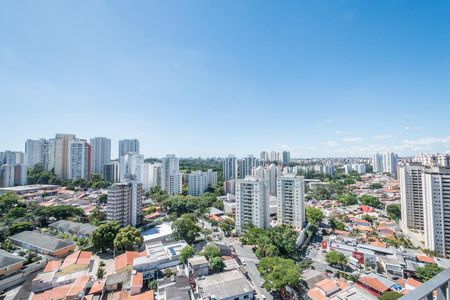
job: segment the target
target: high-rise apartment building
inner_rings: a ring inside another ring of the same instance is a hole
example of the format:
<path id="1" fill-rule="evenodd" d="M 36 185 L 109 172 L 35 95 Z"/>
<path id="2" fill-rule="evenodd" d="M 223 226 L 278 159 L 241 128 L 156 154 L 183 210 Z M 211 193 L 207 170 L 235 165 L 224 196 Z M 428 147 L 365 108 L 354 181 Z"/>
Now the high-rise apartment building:
<path id="1" fill-rule="evenodd" d="M 66 179 L 70 178 L 70 166 L 69 168 L 70 160 L 70 146 L 72 142 L 76 139 L 74 134 L 56 134 L 54 141 L 54 172 L 58 179 Z"/>
<path id="2" fill-rule="evenodd" d="M 140 152 L 140 143 L 138 139 L 125 139 L 123 140 L 119 140 L 119 151 L 118 153 L 119 157 L 130 152 L 133 152 L 139 154 Z"/>
<path id="3" fill-rule="evenodd" d="M 75 139 L 70 142 L 69 146 L 68 167 L 68 179 L 81 179 L 91 180 L 91 147 L 89 143 L 85 140 L 79 139 Z"/>
<path id="4" fill-rule="evenodd" d="M 0 166 L 0 187 L 9 187 L 14 186 L 15 180 L 15 166 L 10 164 L 4 164 Z"/>
<path id="5" fill-rule="evenodd" d="M 272 151 L 271 150 L 270 155 L 269 157 L 271 162 L 276 162 L 280 161 L 280 159 L 279 152 L 275 151 Z"/>
<path id="6" fill-rule="evenodd" d="M 142 169 L 144 162 L 144 155 L 133 152 L 129 152 L 120 156 L 120 172 L 119 170 L 120 178 L 120 182 L 124 182 L 131 179 L 135 180 L 139 183 L 142 183 Z"/>
<path id="7" fill-rule="evenodd" d="M 422 163 L 423 165 L 430 166 L 435 166 L 450 167 L 450 155 L 448 154 L 442 154 L 436 153 L 438 154 L 420 154 L 415 156 L 414 161 Z"/>
<path id="8" fill-rule="evenodd" d="M 280 224 L 287 224 L 293 226 L 296 230 L 301 230 L 305 222 L 304 188 L 304 178 L 301 176 L 297 176 L 293 174 L 286 174 L 279 177 L 277 181 L 277 219 Z"/>
<path id="9" fill-rule="evenodd" d="M 0 165 L 5 164 L 13 165 L 18 164 L 23 164 L 24 162 L 24 153 L 20 151 L 13 151 L 7 150 L 5 151 L 0 153 Z"/>
<path id="10" fill-rule="evenodd" d="M 182 194 L 182 175 L 179 171 L 179 159 L 173 154 L 169 154 L 164 158 L 162 159 L 161 168 L 161 189 L 171 195 Z"/>
<path id="11" fill-rule="evenodd" d="M 107 217 L 108 221 L 115 221 L 123 226 L 130 225 L 135 226 L 141 223 L 142 219 L 142 209 L 143 193 L 142 184 L 133 180 L 128 182 L 117 183 L 108 188 L 107 209 Z"/>
<path id="12" fill-rule="evenodd" d="M 423 195 L 422 178 L 425 168 L 421 163 L 411 163 L 399 167 L 400 192 L 401 202 L 401 225 L 404 231 L 410 229 L 424 231 L 424 202 Z"/>
<path id="13" fill-rule="evenodd" d="M 194 196 L 198 196 L 202 194 L 207 191 L 208 187 L 215 187 L 217 184 L 217 172 L 213 172 L 212 170 L 208 170 L 207 172 L 197 171 L 192 172 L 187 175 L 188 183 L 188 194 Z"/>
<path id="14" fill-rule="evenodd" d="M 383 156 L 384 168 L 384 172 L 391 173 L 391 175 L 395 178 L 397 178 L 398 158 L 397 154 L 390 152 L 386 152 Z"/>
<path id="15" fill-rule="evenodd" d="M 253 155 L 249 155 L 243 159 L 238 160 L 238 168 L 239 178 L 242 179 L 248 176 L 252 175 L 253 168 L 259 166 L 259 162 Z"/>
<path id="16" fill-rule="evenodd" d="M 268 162 L 270 158 L 269 157 L 269 153 L 266 151 L 262 151 L 260 154 L 260 159 L 266 162 Z"/>
<path id="17" fill-rule="evenodd" d="M 236 230 L 238 235 L 245 231 L 247 225 L 252 225 L 258 228 L 266 228 L 269 224 L 269 195 L 267 187 L 266 180 L 253 176 L 248 176 L 244 179 L 238 180 L 236 184 Z"/>
<path id="18" fill-rule="evenodd" d="M 100 174 L 104 177 L 105 176 L 104 171 L 104 166 L 111 161 L 111 139 L 104 137 L 96 137 L 90 139 L 91 149 L 91 161 L 92 159 L 91 168 L 91 172 L 94 174 Z"/>
<path id="19" fill-rule="evenodd" d="M 282 162 L 285 166 L 286 165 L 290 163 L 290 152 L 288 151 L 283 151 L 282 154 Z"/>
<path id="20" fill-rule="evenodd" d="M 30 168 L 37 164 L 42 164 L 43 167 L 45 167 L 46 153 L 46 147 L 47 143 L 46 139 L 42 139 L 36 140 L 28 139 L 25 143 L 25 155 L 24 164 L 29 168 Z"/>
<path id="21" fill-rule="evenodd" d="M 105 180 L 110 181 L 115 183 L 120 182 L 120 166 L 118 161 L 111 161 L 111 162 L 104 165 L 104 172 L 103 172 Z"/>
<path id="22" fill-rule="evenodd" d="M 380 173 L 384 172 L 383 157 L 381 154 L 377 153 L 375 154 L 374 155 L 372 160 L 373 172 L 376 173 Z"/>
<path id="23" fill-rule="evenodd" d="M 161 181 L 161 164 L 159 163 L 144 163 L 142 169 L 142 179 L 143 187 L 144 191 L 149 191 L 152 187 L 159 186 Z"/>
<path id="24" fill-rule="evenodd" d="M 237 179 L 238 171 L 237 157 L 230 155 L 229 156 L 223 159 L 223 171 L 224 181 L 234 180 Z"/>
<path id="25" fill-rule="evenodd" d="M 17 164 L 15 165 L 14 166 L 14 186 L 19 186 L 28 184 L 27 183 L 27 169 L 26 165 L 22 164 Z"/>
<path id="26" fill-rule="evenodd" d="M 438 256 L 442 256 L 446 258 L 450 258 L 450 231 L 449 227 L 450 221 L 450 167 L 430 167 L 425 170 L 423 174 L 423 194 L 424 226 L 425 248 L 436 252 Z"/>

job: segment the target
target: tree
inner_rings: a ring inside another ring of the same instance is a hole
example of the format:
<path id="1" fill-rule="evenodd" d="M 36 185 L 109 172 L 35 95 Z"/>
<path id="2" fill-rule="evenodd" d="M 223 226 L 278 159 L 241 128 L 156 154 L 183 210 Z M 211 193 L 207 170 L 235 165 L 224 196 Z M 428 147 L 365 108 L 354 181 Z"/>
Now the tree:
<path id="1" fill-rule="evenodd" d="M 323 220 L 324 216 L 323 212 L 319 208 L 311 207 L 307 207 L 306 210 L 306 216 L 308 223 L 316 225 L 321 224 L 319 223 Z"/>
<path id="2" fill-rule="evenodd" d="M 325 258 L 327 263 L 331 265 L 337 265 L 342 267 L 343 269 L 348 263 L 347 258 L 342 253 L 335 251 L 331 251 L 327 253 Z"/>
<path id="3" fill-rule="evenodd" d="M 108 249 L 112 249 L 114 246 L 114 241 L 120 229 L 120 225 L 116 222 L 105 222 L 107 223 L 100 224 L 97 228 L 92 235 L 92 241 L 94 246 L 97 250 L 104 251 Z"/>
<path id="4" fill-rule="evenodd" d="M 233 229 L 234 229 L 235 225 L 235 223 L 233 219 L 229 218 L 224 218 L 223 222 L 220 223 L 219 226 L 222 231 L 225 235 L 225 236 L 229 236 Z"/>
<path id="5" fill-rule="evenodd" d="M 345 225 L 344 223 L 340 221 L 335 219 L 336 218 L 331 218 L 330 221 L 330 225 L 334 232 L 335 229 L 340 230 L 345 230 Z"/>
<path id="6" fill-rule="evenodd" d="M 121 227 L 117 234 L 114 240 L 114 246 L 116 249 L 123 250 L 135 250 L 139 248 L 142 244 L 143 243 L 143 239 L 141 235 L 141 233 L 137 228 L 133 227 L 130 225 L 127 226 L 122 228 Z"/>
<path id="7" fill-rule="evenodd" d="M 15 208 L 11 208 L 5 216 L 6 219 L 10 219 L 11 220 L 21 218 L 25 216 L 27 212 L 27 209 L 22 207 L 13 207 Z"/>
<path id="8" fill-rule="evenodd" d="M 379 299 L 380 300 L 396 300 L 403 296 L 403 294 L 396 292 L 384 292 Z"/>
<path id="9" fill-rule="evenodd" d="M 389 204 L 391 205 L 387 205 L 386 209 L 387 215 L 388 213 L 389 218 L 396 220 L 399 220 L 401 217 L 401 209 L 400 204 Z"/>
<path id="10" fill-rule="evenodd" d="M 0 249 L 2 249 L 9 252 L 13 252 L 16 248 L 9 239 L 5 239 L 0 245 Z"/>
<path id="11" fill-rule="evenodd" d="M 13 193 L 9 193 L 9 192 L 2 195 L 0 195 L 0 216 L 2 216 L 8 212 L 8 211 L 19 204 L 18 199 L 19 199 L 17 195 Z"/>
<path id="12" fill-rule="evenodd" d="M 337 197 L 338 201 L 342 204 L 346 206 L 354 205 L 358 203 L 358 200 L 356 195 L 352 193 L 345 193 L 347 194 L 342 194 Z"/>
<path id="13" fill-rule="evenodd" d="M 158 283 L 156 279 L 152 279 L 154 280 L 150 280 L 148 284 L 148 288 L 151 290 L 152 290 L 156 291 L 158 288 Z"/>
<path id="14" fill-rule="evenodd" d="M 220 257 L 214 257 L 209 260 L 209 265 L 210 269 L 214 272 L 221 272 L 224 270 L 225 266 L 224 262 L 223 261 Z"/>
<path id="15" fill-rule="evenodd" d="M 102 279 L 103 278 L 105 273 L 105 269 L 103 267 L 99 267 L 96 274 L 98 279 Z"/>
<path id="16" fill-rule="evenodd" d="M 47 222 L 50 220 L 66 220 L 73 217 L 80 217 L 84 216 L 84 212 L 81 208 L 77 208 L 70 205 L 59 205 L 55 206 L 48 206 L 46 207 L 42 206 L 36 209 L 36 215 L 42 217 L 45 222 Z"/>
<path id="17" fill-rule="evenodd" d="M 379 189 L 383 188 L 383 185 L 380 183 L 372 183 L 369 188 L 372 189 Z"/>
<path id="18" fill-rule="evenodd" d="M 194 256 L 195 252 L 193 247 L 189 245 L 185 247 L 180 251 L 180 253 L 179 258 L 182 263 L 185 264 L 187 263 L 188 259 Z"/>
<path id="19" fill-rule="evenodd" d="M 20 232 L 25 231 L 30 231 L 34 229 L 33 224 L 32 222 L 19 222 L 11 225 L 10 230 L 10 234 L 13 235 Z"/>
<path id="20" fill-rule="evenodd" d="M 220 249 L 213 243 L 209 243 L 203 248 L 202 255 L 204 256 L 209 260 L 213 259 L 212 258 L 220 256 Z"/>
<path id="21" fill-rule="evenodd" d="M 265 257 L 260 260 L 260 263 L 258 269 L 261 275 L 264 280 L 264 288 L 270 291 L 278 291 L 286 286 L 294 287 L 298 284 L 300 276 L 300 267 L 296 265 L 294 261 L 289 259 L 285 259 L 281 257 Z"/>
<path id="22" fill-rule="evenodd" d="M 436 264 L 428 264 L 423 267 L 420 267 L 416 269 L 416 276 L 423 282 L 425 282 L 436 276 L 438 274 L 444 270 L 444 269 Z"/>
<path id="23" fill-rule="evenodd" d="M 183 214 L 180 218 L 173 222 L 172 226 L 173 232 L 172 234 L 175 239 L 181 240 L 185 240 L 188 244 L 192 244 L 200 234 L 201 229 L 196 223 L 194 217 L 190 214 Z"/>
<path id="24" fill-rule="evenodd" d="M 369 195 L 363 195 L 359 197 L 361 204 L 367 205 L 372 207 L 380 209 L 383 208 L 383 204 L 379 201 L 379 199 L 373 196 Z"/>

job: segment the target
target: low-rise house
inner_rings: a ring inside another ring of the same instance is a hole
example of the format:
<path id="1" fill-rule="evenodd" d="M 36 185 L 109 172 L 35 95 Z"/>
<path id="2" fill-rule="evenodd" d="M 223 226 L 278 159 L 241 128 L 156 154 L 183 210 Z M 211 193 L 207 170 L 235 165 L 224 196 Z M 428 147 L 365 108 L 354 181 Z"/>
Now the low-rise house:
<path id="1" fill-rule="evenodd" d="M 60 220 L 50 224 L 49 227 L 53 232 L 56 232 L 70 235 L 74 236 L 78 238 L 88 238 L 92 237 L 92 233 L 96 230 L 96 227 L 89 224 L 75 222 L 64 220 Z"/>
<path id="2" fill-rule="evenodd" d="M 115 265 L 115 272 L 117 273 L 126 271 L 130 271 L 132 268 L 134 259 L 142 256 L 146 256 L 148 252 L 144 251 L 143 252 L 131 251 L 126 251 L 126 252 L 120 255 L 115 257 L 114 261 Z"/>
<path id="3" fill-rule="evenodd" d="M 21 257 L 0 249 L 0 277 L 2 276 L 6 276 L 14 273 L 18 271 L 22 268 L 25 261 L 25 259 Z"/>
<path id="4" fill-rule="evenodd" d="M 377 297 L 379 297 L 384 293 L 389 291 L 393 291 L 400 292 L 402 288 L 398 283 L 389 280 L 379 275 L 371 273 L 358 279 L 357 285 Z"/>
<path id="5" fill-rule="evenodd" d="M 391 255 L 389 256 L 383 256 L 379 257 L 379 260 L 384 272 L 394 275 L 398 276 L 403 277 L 403 271 L 405 266 L 405 262 L 401 256 L 397 256 Z"/>
<path id="6" fill-rule="evenodd" d="M 92 252 L 82 251 L 77 251 L 67 256 L 64 261 L 48 261 L 46 266 L 43 271 L 36 276 L 32 281 L 32 291 L 36 293 L 55 288 L 63 285 L 70 284 L 77 280 L 80 276 L 89 275 L 90 266 L 92 266 L 94 261 L 92 257 Z"/>
<path id="7" fill-rule="evenodd" d="M 143 274 L 135 271 L 129 272 L 124 272 L 108 275 L 105 281 L 103 292 L 103 299 L 108 300 L 154 300 L 154 292 L 153 290 L 142 292 L 143 284 Z"/>
<path id="8" fill-rule="evenodd" d="M 30 231 L 24 231 L 9 237 L 9 238 L 12 243 L 17 246 L 26 249 L 42 254 L 47 255 L 58 257 L 65 257 L 76 248 L 76 244 L 74 242 L 60 239 L 55 237 L 41 234 L 36 232 Z"/>
<path id="9" fill-rule="evenodd" d="M 158 281 L 158 300 L 188 300 L 195 299 L 193 294 L 191 288 L 190 282 L 188 277 L 182 275 L 180 276 L 173 276 L 170 278 L 166 278 Z"/>
<path id="10" fill-rule="evenodd" d="M 188 273 L 192 275 L 193 277 L 197 277 L 201 276 L 208 275 L 209 271 L 209 267 L 207 259 L 203 256 L 195 256 L 193 257 L 188 259 L 187 265 L 188 269 Z"/>
<path id="11" fill-rule="evenodd" d="M 55 300 L 62 299 L 73 300 L 77 299 L 81 300 L 84 298 L 85 290 L 89 287 L 90 275 L 83 275 L 78 277 L 71 283 L 65 284 L 52 288 L 40 293 L 32 293 L 30 299 L 33 300 Z"/>
<path id="12" fill-rule="evenodd" d="M 180 264 L 179 255 L 182 249 L 188 245 L 185 241 L 181 240 L 181 241 L 163 244 L 162 242 L 159 242 L 151 244 L 147 244 L 146 247 L 147 254 L 136 258 L 133 261 L 133 270 L 144 273 L 143 274 L 144 279 L 154 278 L 157 271 L 176 266 Z"/>
<path id="13" fill-rule="evenodd" d="M 145 244 L 149 244 L 159 242 L 163 242 L 170 241 L 173 232 L 172 227 L 172 223 L 170 222 L 166 222 L 161 224 L 145 230 L 141 232 L 141 236 L 142 236 Z"/>
<path id="14" fill-rule="evenodd" d="M 208 300 L 213 298 L 218 299 L 234 299 L 238 300 L 249 299 L 254 299 L 255 292 L 243 274 L 238 269 L 230 271 L 209 275 L 196 281 L 197 287 L 196 294 L 198 295 L 197 299 L 201 299 Z"/>
<path id="15" fill-rule="evenodd" d="M 313 288 L 308 291 L 307 294 L 312 300 L 323 300 L 328 299 L 341 290 L 348 288 L 348 284 L 341 280 L 337 280 L 329 279 L 328 278 L 323 280 L 316 283 Z"/>

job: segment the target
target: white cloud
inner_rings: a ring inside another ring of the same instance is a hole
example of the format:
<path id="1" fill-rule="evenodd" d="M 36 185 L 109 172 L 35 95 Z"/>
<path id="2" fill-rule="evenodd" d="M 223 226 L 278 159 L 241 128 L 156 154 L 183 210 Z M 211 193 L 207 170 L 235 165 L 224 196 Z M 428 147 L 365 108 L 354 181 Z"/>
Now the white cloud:
<path id="1" fill-rule="evenodd" d="M 342 141 L 345 142 L 355 142 L 360 141 L 363 139 L 359 137 L 352 137 L 350 138 L 343 138 Z"/>
<path id="2" fill-rule="evenodd" d="M 345 135 L 349 134 L 349 131 L 343 131 L 337 130 L 335 133 L 338 135 Z"/>
<path id="3" fill-rule="evenodd" d="M 391 139 L 395 136 L 391 135 L 376 135 L 378 136 L 374 136 L 373 139 L 376 140 L 384 140 Z"/>
<path id="4" fill-rule="evenodd" d="M 332 141 L 330 140 L 324 143 L 324 144 L 331 147 L 335 147 L 339 145 L 336 141 Z"/>
<path id="5" fill-rule="evenodd" d="M 406 131 L 415 131 L 420 130 L 420 127 L 418 126 L 405 126 L 404 129 Z"/>

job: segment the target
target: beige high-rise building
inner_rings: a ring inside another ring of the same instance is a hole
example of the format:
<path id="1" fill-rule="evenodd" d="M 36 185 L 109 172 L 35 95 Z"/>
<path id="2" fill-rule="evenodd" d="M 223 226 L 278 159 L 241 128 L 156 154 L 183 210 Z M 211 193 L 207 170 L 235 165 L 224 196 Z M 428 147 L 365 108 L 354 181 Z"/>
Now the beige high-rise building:
<path id="1" fill-rule="evenodd" d="M 399 171 L 401 206 L 401 220 L 400 224 L 405 231 L 409 229 L 424 231 L 424 225 L 423 193 L 422 182 L 422 177 L 425 167 L 420 163 L 410 163 L 399 167 Z"/>
<path id="2" fill-rule="evenodd" d="M 422 177 L 423 179 L 423 199 L 424 221 L 425 248 L 436 252 L 438 256 L 450 258 L 450 167 L 430 167 L 425 170 Z"/>
<path id="3" fill-rule="evenodd" d="M 236 184 L 236 230 L 238 235 L 244 232 L 247 225 L 252 225 L 258 228 L 267 228 L 270 222 L 269 213 L 269 193 L 266 180 L 255 176 L 248 176 L 244 179 L 238 180 Z"/>
<path id="4" fill-rule="evenodd" d="M 71 142 L 75 140 L 75 134 L 56 134 L 54 142 L 54 170 L 56 177 L 62 179 L 66 179 L 70 177 L 70 170 L 69 166 L 70 160 L 70 148 Z"/>
<path id="5" fill-rule="evenodd" d="M 142 209 L 143 191 L 142 184 L 134 180 L 126 182 L 113 184 L 108 190 L 107 207 L 107 217 L 108 221 L 115 221 L 124 226 L 129 225 L 136 226 L 141 223 L 143 214 Z"/>
<path id="6" fill-rule="evenodd" d="M 286 174 L 277 178 L 277 221 L 281 224 L 287 224 L 292 226 L 298 230 L 302 229 L 305 222 L 304 188 L 304 176 L 297 176 L 293 174 Z"/>

